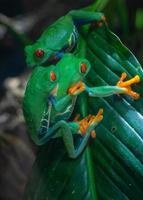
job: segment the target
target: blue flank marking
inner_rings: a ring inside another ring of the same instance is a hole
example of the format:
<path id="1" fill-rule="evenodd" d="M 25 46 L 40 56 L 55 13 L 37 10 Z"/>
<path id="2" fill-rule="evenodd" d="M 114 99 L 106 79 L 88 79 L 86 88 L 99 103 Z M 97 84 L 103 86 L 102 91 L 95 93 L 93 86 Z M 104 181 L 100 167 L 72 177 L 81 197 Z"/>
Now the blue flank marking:
<path id="1" fill-rule="evenodd" d="M 86 85 L 85 91 L 87 91 L 89 93 L 90 92 L 90 88 L 87 86 Z"/>
<path id="2" fill-rule="evenodd" d="M 94 20 L 90 20 L 78 19 L 74 19 L 73 22 L 74 20 L 74 25 L 77 26 L 79 26 L 87 24 L 92 22 Z"/>
<path id="3" fill-rule="evenodd" d="M 55 54 L 55 55 L 57 59 L 61 59 L 63 56 L 64 54 L 65 53 L 60 51 Z"/>
<path id="4" fill-rule="evenodd" d="M 87 86 L 86 87 L 85 92 L 86 90 L 88 94 L 92 96 L 92 92 L 90 88 Z"/>
<path id="5" fill-rule="evenodd" d="M 50 95 L 48 98 L 48 103 L 50 101 L 52 105 L 55 105 L 56 104 L 56 100 L 54 96 Z"/>

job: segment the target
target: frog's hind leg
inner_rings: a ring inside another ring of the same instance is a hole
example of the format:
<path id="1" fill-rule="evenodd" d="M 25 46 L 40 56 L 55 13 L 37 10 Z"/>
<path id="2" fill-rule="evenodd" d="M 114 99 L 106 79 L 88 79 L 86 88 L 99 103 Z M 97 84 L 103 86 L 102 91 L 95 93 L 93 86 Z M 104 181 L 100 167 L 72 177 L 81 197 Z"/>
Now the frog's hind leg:
<path id="1" fill-rule="evenodd" d="M 61 134 L 62 137 L 67 151 L 70 158 L 74 158 L 73 159 L 78 157 L 81 154 L 85 147 L 87 143 L 90 136 L 91 130 L 88 130 L 86 134 L 83 138 L 81 142 L 77 148 L 75 148 L 73 138 L 73 133 L 77 133 L 79 132 L 76 130 L 77 132 L 73 131 L 72 130 L 68 123 L 64 122 L 62 125 Z"/>
<path id="2" fill-rule="evenodd" d="M 94 116 L 95 115 L 90 115 L 85 118 L 77 123 L 78 122 L 74 122 L 68 123 L 64 121 L 60 122 L 61 126 L 61 133 L 60 133 L 62 138 L 63 138 L 64 143 L 68 153 L 69 157 L 74 158 L 76 158 L 81 154 L 85 147 L 87 143 L 90 136 L 91 134 L 91 137 L 94 130 L 94 129 L 103 118 L 103 109 L 99 109 L 99 112 Z M 73 139 L 73 135 L 74 133 L 78 133 L 84 135 L 84 136 L 81 142 L 77 148 L 76 150 L 75 148 Z M 80 129 L 80 133 L 79 131 Z M 95 132 L 94 133 L 95 135 Z"/>
<path id="3" fill-rule="evenodd" d="M 94 12 L 82 10 L 75 10 L 71 11 L 67 14 L 72 17 L 73 21 L 76 26 L 80 26 L 84 25 L 89 24 L 95 21 L 97 22 L 102 21 L 106 21 L 106 19 L 103 13 L 99 12 L 94 13 L 96 12 Z"/>
<path id="4" fill-rule="evenodd" d="M 67 122 L 63 120 L 59 121 L 51 127 L 47 127 L 46 131 L 44 131 L 44 133 L 40 139 L 39 137 L 39 144 L 44 144 L 50 140 L 52 138 L 62 137 L 63 140 L 67 151 L 70 158 L 76 158 L 81 154 L 85 147 L 91 134 L 94 129 L 102 119 L 103 118 L 102 113 L 103 115 L 103 109 L 100 109 L 96 116 L 92 115 L 87 116 L 87 117 L 82 120 L 75 122 Z M 83 138 L 81 142 L 77 148 L 76 149 L 74 143 L 73 138 L 73 134 L 78 134 L 83 135 Z"/>
<path id="5" fill-rule="evenodd" d="M 53 136 L 50 138 L 56 138 L 61 137 L 63 140 L 68 154 L 70 158 L 75 158 L 79 156 L 85 147 L 87 143 L 90 136 L 91 131 L 90 129 L 84 137 L 83 137 L 82 141 L 77 148 L 77 149 L 75 148 L 73 138 L 73 134 L 82 134 L 79 131 L 80 127 L 78 122 L 69 122 L 69 123 L 63 120 L 61 120 L 55 124 L 46 131 L 48 132 L 44 134 L 42 138 L 39 139 L 39 142 L 42 144 L 46 143 L 49 139 L 49 135 Z M 92 129 L 93 131 L 93 128 Z"/>
<path id="6" fill-rule="evenodd" d="M 69 157 L 75 158 L 79 155 L 80 155 L 87 143 L 90 136 L 94 138 L 96 137 L 95 128 L 103 118 L 103 109 L 99 109 L 98 113 L 95 115 L 89 115 L 83 119 L 79 121 L 80 129 L 82 135 L 84 135 L 84 139 L 82 141 L 79 145 L 79 146 L 75 152 L 75 150 L 73 151 L 71 156 Z M 66 142 L 64 139 L 65 144 L 65 146 L 68 141 L 66 137 L 65 140 L 66 138 Z"/>

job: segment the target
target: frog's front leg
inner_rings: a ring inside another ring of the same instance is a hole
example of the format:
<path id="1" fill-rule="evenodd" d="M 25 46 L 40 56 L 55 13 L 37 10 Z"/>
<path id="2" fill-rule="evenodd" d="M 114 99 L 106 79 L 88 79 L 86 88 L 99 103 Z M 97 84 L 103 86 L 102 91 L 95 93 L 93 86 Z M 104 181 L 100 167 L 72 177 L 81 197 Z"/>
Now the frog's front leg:
<path id="1" fill-rule="evenodd" d="M 71 102 L 71 96 L 69 95 L 67 95 L 59 100 L 56 99 L 56 97 L 51 95 L 51 96 L 48 97 L 48 102 L 50 102 L 57 112 L 61 112 L 66 109 Z"/>
<path id="2" fill-rule="evenodd" d="M 94 12 L 82 10 L 75 10 L 71 11 L 67 14 L 72 17 L 73 20 L 75 25 L 78 26 L 87 24 L 91 23 L 95 21 L 97 22 L 104 21 L 106 20 L 104 14 L 100 12 Z"/>
<path id="3" fill-rule="evenodd" d="M 81 82 L 75 85 L 69 89 L 69 93 L 73 95 L 74 94 L 78 95 L 77 94 L 79 90 L 80 92 L 80 87 L 85 87 L 85 91 L 90 95 L 88 96 L 97 97 L 105 97 L 110 96 L 114 94 L 126 94 L 130 96 L 135 99 L 137 99 L 139 98 L 139 94 L 133 91 L 131 87 L 132 84 L 139 83 L 140 81 L 140 77 L 137 75 L 133 78 L 127 81 L 124 81 L 124 80 L 126 77 L 127 76 L 126 73 L 123 73 L 121 76 L 120 80 L 117 82 L 116 86 L 106 86 L 94 87 L 90 87 L 86 86 L 83 82 Z M 81 86 L 78 85 L 80 84 Z"/>
<path id="4" fill-rule="evenodd" d="M 55 96 L 52 96 L 52 95 L 48 97 L 48 102 L 49 100 L 57 112 L 61 112 L 67 108 L 71 103 L 71 101 L 73 97 L 72 98 L 72 93 L 70 94 L 67 90 L 67 95 L 66 95 L 60 99 L 58 101 Z M 83 92 L 85 90 L 85 86 L 80 84 L 80 82 L 76 84 L 77 88 L 79 84 L 80 90 L 80 92 L 78 89 L 78 94 Z M 73 95 L 76 96 L 76 94 Z"/>

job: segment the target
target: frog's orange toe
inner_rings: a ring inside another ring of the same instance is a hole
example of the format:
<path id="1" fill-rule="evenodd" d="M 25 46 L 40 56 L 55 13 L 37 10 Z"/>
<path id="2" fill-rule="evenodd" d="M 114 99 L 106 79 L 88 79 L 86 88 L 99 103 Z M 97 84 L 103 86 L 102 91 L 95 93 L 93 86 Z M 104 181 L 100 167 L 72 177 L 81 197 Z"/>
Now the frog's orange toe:
<path id="1" fill-rule="evenodd" d="M 100 109 L 99 110 L 96 116 L 95 117 L 95 122 L 100 122 L 103 118 L 103 109 L 102 108 Z"/>
<path id="2" fill-rule="evenodd" d="M 96 138 L 96 134 L 95 130 L 92 130 L 91 133 L 91 137 L 95 139 Z"/>
<path id="3" fill-rule="evenodd" d="M 84 135 L 85 135 L 88 128 L 95 123 L 99 123 L 103 118 L 103 109 L 99 109 L 98 113 L 96 114 L 98 115 L 89 115 L 83 119 L 79 122 L 80 130 L 81 134 Z M 96 135 L 94 131 L 92 132 L 91 130 L 91 136 L 92 134 L 93 138 L 95 138 L 95 134 Z"/>
<path id="4" fill-rule="evenodd" d="M 127 94 L 132 97 L 132 98 L 136 100 L 140 98 L 140 94 L 135 92 L 131 90 L 129 90 L 125 93 Z"/>
<path id="5" fill-rule="evenodd" d="M 73 120 L 74 122 L 78 122 L 79 118 L 80 118 L 80 114 L 79 113 L 77 114 L 76 115 Z"/>
<path id="6" fill-rule="evenodd" d="M 73 95 L 75 95 L 85 90 L 85 84 L 81 81 L 79 81 L 79 82 L 72 86 L 68 89 L 68 94 Z"/>

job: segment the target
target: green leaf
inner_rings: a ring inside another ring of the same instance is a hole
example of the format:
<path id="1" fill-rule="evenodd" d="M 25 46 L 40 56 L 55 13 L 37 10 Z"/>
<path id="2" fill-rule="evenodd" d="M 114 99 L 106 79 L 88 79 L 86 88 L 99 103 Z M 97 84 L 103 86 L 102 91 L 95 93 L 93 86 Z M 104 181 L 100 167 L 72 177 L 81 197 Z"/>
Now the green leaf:
<path id="1" fill-rule="evenodd" d="M 143 129 L 143 100 L 142 96 L 143 88 L 142 83 L 138 86 L 135 86 L 134 89 L 141 93 L 141 97 L 139 101 L 134 101 L 125 95 L 116 96 L 116 95 L 106 98 L 88 98 L 88 113 L 95 114 L 99 108 L 104 108 L 104 118 L 100 125 L 96 129 L 97 135 L 97 139 L 90 139 L 88 146 L 79 158 L 74 160 L 68 158 L 63 144 L 60 139 L 54 140 L 41 148 L 37 156 L 27 188 L 25 199 L 30 200 L 47 200 L 45 199 L 54 200 L 107 200 L 139 200 L 143 199 Z M 91 61 L 92 67 L 87 79 L 88 84 L 92 86 L 111 85 L 115 85 L 119 79 L 122 72 L 127 72 L 129 79 L 138 73 L 143 81 L 143 73 L 140 65 L 134 56 L 108 28 L 104 23 L 102 27 L 97 28 L 86 36 L 87 46 L 87 58 Z M 74 139 L 78 142 L 78 138 Z"/>
<path id="2" fill-rule="evenodd" d="M 93 1 L 95 2 L 89 6 L 85 8 L 84 9 L 84 10 L 93 11 L 101 11 L 106 7 L 110 0 L 101 0 L 103 1 L 99 0 L 95 0 L 97 1 Z"/>

